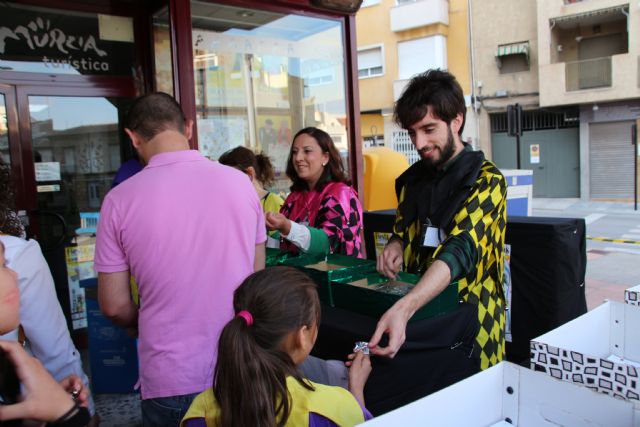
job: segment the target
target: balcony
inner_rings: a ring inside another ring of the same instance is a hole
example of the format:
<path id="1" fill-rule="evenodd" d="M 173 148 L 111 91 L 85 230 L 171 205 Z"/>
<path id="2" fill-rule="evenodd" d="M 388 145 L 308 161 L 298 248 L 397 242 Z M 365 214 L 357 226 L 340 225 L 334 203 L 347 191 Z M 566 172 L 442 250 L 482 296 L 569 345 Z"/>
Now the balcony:
<path id="1" fill-rule="evenodd" d="M 565 63 L 565 73 L 566 91 L 572 91 L 596 88 L 611 87 L 612 82 L 611 67 L 611 57 L 598 58 L 579 61 L 574 61 Z"/>
<path id="2" fill-rule="evenodd" d="M 421 0 L 412 2 L 403 2 L 392 8 L 390 12 L 390 26 L 392 31 L 397 32 L 438 24 L 448 25 L 449 21 L 448 10 L 449 6 L 447 0 Z"/>
<path id="3" fill-rule="evenodd" d="M 540 106 L 551 106 L 603 102 L 640 98 L 640 60 L 637 54 L 627 53 L 589 60 L 577 61 L 548 64 L 541 64 L 539 68 L 540 96 Z"/>

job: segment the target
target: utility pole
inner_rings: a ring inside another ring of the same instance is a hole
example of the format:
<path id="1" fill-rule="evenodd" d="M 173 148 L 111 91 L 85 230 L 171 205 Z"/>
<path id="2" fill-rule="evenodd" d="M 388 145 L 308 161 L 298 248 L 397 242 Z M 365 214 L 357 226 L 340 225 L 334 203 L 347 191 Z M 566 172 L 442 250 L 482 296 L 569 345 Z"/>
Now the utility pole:
<path id="1" fill-rule="evenodd" d="M 521 170 L 520 151 L 520 138 L 523 134 L 522 125 L 522 108 L 517 102 L 516 104 L 508 105 L 507 108 L 507 132 L 509 136 L 516 136 L 516 168 Z"/>

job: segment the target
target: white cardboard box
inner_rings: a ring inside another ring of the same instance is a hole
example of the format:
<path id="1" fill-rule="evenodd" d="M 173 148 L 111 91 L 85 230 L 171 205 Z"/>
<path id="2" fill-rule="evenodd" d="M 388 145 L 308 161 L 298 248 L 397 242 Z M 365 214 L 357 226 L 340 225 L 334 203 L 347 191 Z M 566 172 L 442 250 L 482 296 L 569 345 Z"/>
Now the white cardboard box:
<path id="1" fill-rule="evenodd" d="M 639 306 L 640 306 L 640 285 L 633 287 L 626 290 L 625 291 L 625 303 L 632 305 Z"/>
<path id="2" fill-rule="evenodd" d="M 542 373 L 536 372 L 508 362 L 503 362 L 431 395 L 362 424 L 368 426 L 400 426 L 477 427 L 500 426 L 575 426 L 580 427 L 611 426 L 640 426 L 640 411 L 636 411 L 630 402 L 600 394 L 571 383 L 554 379 Z"/>
<path id="3" fill-rule="evenodd" d="M 593 310 L 531 341 L 531 368 L 544 372 L 556 378 L 576 383 L 606 394 L 630 400 L 640 410 L 640 307 L 613 301 L 608 301 Z"/>

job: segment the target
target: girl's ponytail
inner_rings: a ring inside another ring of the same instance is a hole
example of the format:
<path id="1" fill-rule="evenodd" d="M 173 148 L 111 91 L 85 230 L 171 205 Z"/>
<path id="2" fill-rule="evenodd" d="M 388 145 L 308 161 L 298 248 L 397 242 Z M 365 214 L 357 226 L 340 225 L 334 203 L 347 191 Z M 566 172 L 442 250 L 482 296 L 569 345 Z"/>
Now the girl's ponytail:
<path id="1" fill-rule="evenodd" d="M 236 315 L 224 328 L 219 340 L 218 357 L 214 379 L 214 395 L 220 407 L 219 426 L 267 426 L 284 425 L 291 411 L 291 400 L 286 385 L 287 377 L 293 377 L 305 387 L 312 389 L 302 378 L 290 356 L 286 352 L 283 345 L 288 335 L 304 326 L 313 327 L 319 323 L 320 306 L 315 285 L 304 273 L 289 267 L 272 267 L 254 273 L 243 282 L 234 294 L 234 308 Z"/>

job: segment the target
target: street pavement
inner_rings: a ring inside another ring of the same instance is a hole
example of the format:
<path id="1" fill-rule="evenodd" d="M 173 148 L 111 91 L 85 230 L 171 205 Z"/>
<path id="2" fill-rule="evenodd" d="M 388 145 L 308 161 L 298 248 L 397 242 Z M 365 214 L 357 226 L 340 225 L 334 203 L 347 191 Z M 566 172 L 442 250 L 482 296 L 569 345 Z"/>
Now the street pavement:
<path id="1" fill-rule="evenodd" d="M 640 211 L 635 211 L 633 203 L 613 202 L 587 202 L 576 199 L 556 199 L 534 198 L 532 216 L 584 218 L 586 223 L 587 247 L 586 296 L 589 311 L 606 300 L 624 301 L 624 290 L 640 284 Z"/>

